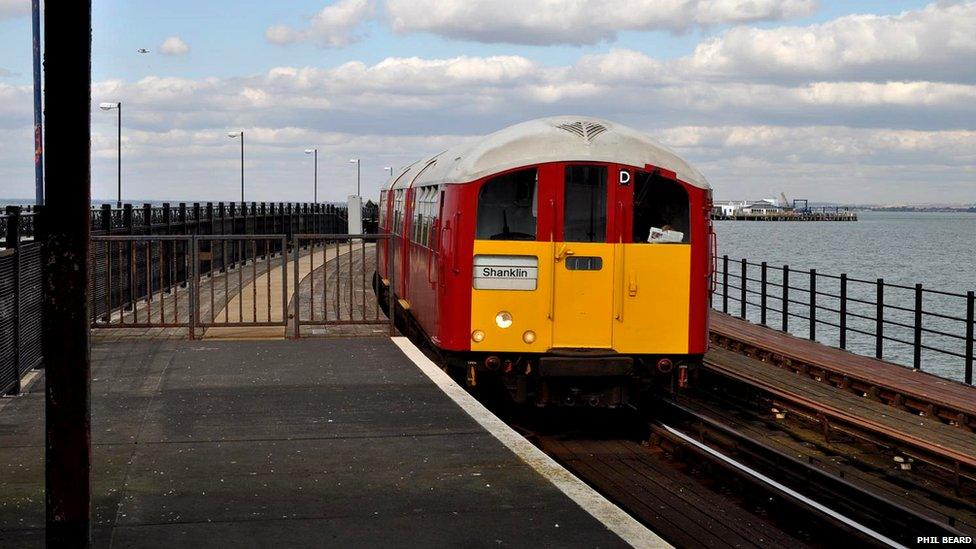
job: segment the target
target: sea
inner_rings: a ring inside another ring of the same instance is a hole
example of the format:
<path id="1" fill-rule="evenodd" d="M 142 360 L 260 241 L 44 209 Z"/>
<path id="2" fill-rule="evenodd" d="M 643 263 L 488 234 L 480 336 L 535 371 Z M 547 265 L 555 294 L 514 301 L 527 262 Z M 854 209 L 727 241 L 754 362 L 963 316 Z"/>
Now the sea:
<path id="1" fill-rule="evenodd" d="M 789 331 L 801 337 L 809 337 L 809 284 L 811 268 L 818 272 L 817 282 L 816 341 L 836 346 L 839 340 L 839 319 L 839 299 L 829 295 L 839 296 L 841 272 L 851 279 L 848 283 L 848 328 L 875 334 L 877 279 L 895 285 L 884 288 L 885 320 L 884 335 L 899 341 L 883 341 L 883 358 L 907 366 L 913 366 L 915 284 L 923 286 L 922 327 L 933 332 L 923 332 L 921 345 L 933 348 L 922 350 L 921 370 L 961 381 L 963 375 L 965 343 L 966 292 L 976 290 L 976 213 L 883 212 L 861 211 L 857 222 L 787 222 L 715 221 L 718 251 L 719 287 L 713 299 L 714 307 L 722 309 L 722 281 L 723 256 L 729 256 L 729 313 L 740 315 L 741 259 L 757 264 L 767 262 L 767 306 L 781 311 L 782 295 L 781 283 L 784 264 L 789 267 L 790 301 Z M 746 318 L 755 322 L 761 321 L 761 266 L 748 264 Z M 849 350 L 875 357 L 876 337 L 848 330 L 847 343 Z M 767 325 L 782 328 L 782 315 L 778 312 L 767 312 Z"/>

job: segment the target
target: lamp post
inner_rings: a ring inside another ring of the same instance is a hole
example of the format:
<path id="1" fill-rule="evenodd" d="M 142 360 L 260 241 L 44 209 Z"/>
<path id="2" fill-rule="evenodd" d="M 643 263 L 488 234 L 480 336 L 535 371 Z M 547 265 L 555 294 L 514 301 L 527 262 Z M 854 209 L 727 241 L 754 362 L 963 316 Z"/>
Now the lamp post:
<path id="1" fill-rule="evenodd" d="M 360 196 L 361 186 L 361 180 L 360 176 L 361 172 L 360 167 L 360 158 L 349 159 L 349 163 L 355 163 L 357 166 L 357 191 L 356 196 Z"/>
<path id="2" fill-rule="evenodd" d="M 314 187 L 313 200 L 316 204 L 318 202 L 317 197 L 317 148 L 310 149 L 305 149 L 305 154 L 314 154 Z"/>
<path id="3" fill-rule="evenodd" d="M 241 147 L 241 202 L 245 203 L 245 172 L 244 149 L 244 131 L 242 130 L 238 132 L 231 132 L 227 134 L 229 138 L 235 138 L 240 137 Z"/>
<path id="4" fill-rule="evenodd" d="M 117 164 L 117 208 L 122 208 L 121 191 L 121 132 L 122 114 L 121 101 L 114 103 L 107 102 L 103 103 L 100 103 L 99 108 L 104 111 L 117 110 L 118 112 L 118 125 L 117 129 L 118 137 Z"/>

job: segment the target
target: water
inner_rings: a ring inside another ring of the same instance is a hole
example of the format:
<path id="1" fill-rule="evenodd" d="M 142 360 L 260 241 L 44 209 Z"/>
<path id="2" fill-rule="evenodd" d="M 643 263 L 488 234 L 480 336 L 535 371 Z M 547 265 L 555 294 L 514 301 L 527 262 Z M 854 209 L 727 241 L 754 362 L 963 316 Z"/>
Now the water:
<path id="1" fill-rule="evenodd" d="M 910 309 L 914 307 L 914 285 L 919 282 L 927 289 L 963 294 L 976 288 L 976 215 L 962 213 L 859 212 L 859 222 L 773 222 L 717 221 L 718 254 L 730 257 L 730 285 L 739 286 L 740 259 L 768 263 L 768 306 L 781 308 L 781 289 L 771 285 L 781 283 L 783 264 L 790 266 L 790 286 L 805 289 L 809 286 L 809 269 L 816 269 L 820 274 L 835 275 L 846 273 L 851 277 L 868 281 L 884 278 L 885 282 L 913 287 L 909 289 L 886 288 L 884 298 L 885 305 Z M 960 354 L 964 352 L 965 323 L 924 314 L 922 326 L 961 337 L 925 333 L 922 344 Z M 905 365 L 913 363 L 913 329 L 888 324 L 884 334 L 910 343 L 884 342 L 884 358 Z M 963 358 L 923 349 L 921 369 L 954 379 L 963 379 Z M 922 310 L 962 318 L 966 315 L 966 299 L 925 292 Z M 849 328 L 874 333 L 875 306 L 849 301 Z M 760 267 L 748 266 L 748 300 L 747 319 L 759 322 Z M 854 332 L 848 334 L 848 349 L 874 357 L 875 338 Z M 872 302 L 876 301 L 876 285 L 849 281 L 848 296 Z M 789 296 L 791 314 L 807 316 L 809 312 L 809 293 L 794 289 Z M 838 345 L 839 329 L 818 324 L 816 339 L 828 345 Z M 890 308 L 885 310 L 885 319 L 911 326 L 914 322 L 914 313 Z M 817 278 L 817 293 L 839 294 L 839 279 Z M 810 326 L 804 319 L 790 317 L 790 332 L 807 337 Z M 817 310 L 817 320 L 838 324 L 839 314 L 826 310 Z M 739 289 L 730 289 L 729 312 L 739 314 Z M 818 306 L 839 309 L 839 300 L 818 294 Z M 777 312 L 767 315 L 767 324 L 781 328 L 782 318 Z M 721 308 L 721 297 L 717 296 L 714 302 L 717 308 Z"/>

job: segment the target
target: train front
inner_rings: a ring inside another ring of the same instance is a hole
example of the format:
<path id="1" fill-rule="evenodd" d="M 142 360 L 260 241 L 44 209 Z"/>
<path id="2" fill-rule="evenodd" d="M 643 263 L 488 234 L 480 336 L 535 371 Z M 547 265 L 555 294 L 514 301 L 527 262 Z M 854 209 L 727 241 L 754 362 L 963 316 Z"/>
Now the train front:
<path id="1" fill-rule="evenodd" d="M 707 349 L 707 314 L 712 245 L 710 191 L 704 180 L 673 154 L 635 132 L 591 121 L 565 136 L 548 131 L 536 138 L 551 140 L 535 147 L 564 158 L 508 169 L 457 187 L 456 209 L 477 213 L 470 228 L 475 238 L 455 248 L 462 265 L 454 270 L 459 288 L 470 289 L 470 328 L 466 364 L 470 381 L 487 372 L 500 375 L 517 401 L 548 405 L 622 406 L 651 384 L 680 385 Z M 577 161 L 582 140 L 589 159 Z M 594 136 L 596 123 L 605 130 Z"/>

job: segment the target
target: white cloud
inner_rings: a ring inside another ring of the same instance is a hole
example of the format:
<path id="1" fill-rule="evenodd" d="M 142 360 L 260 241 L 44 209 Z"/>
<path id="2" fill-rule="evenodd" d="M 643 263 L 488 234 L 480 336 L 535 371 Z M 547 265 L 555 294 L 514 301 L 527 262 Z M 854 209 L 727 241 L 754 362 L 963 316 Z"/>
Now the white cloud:
<path id="1" fill-rule="evenodd" d="M 692 55 L 684 60 L 687 70 L 706 76 L 722 78 L 764 78 L 780 80 L 854 79 L 861 80 L 885 80 L 922 79 L 976 82 L 976 2 L 938 2 L 921 9 L 890 16 L 849 15 L 816 26 L 767 28 L 737 27 L 699 44 Z"/>
<path id="2" fill-rule="evenodd" d="M 280 24 L 269 27 L 265 33 L 265 37 L 268 42 L 281 45 L 310 40 L 317 42 L 321 47 L 335 48 L 345 46 L 359 38 L 353 33 L 364 21 L 373 15 L 374 9 L 372 0 L 339 0 L 333 4 L 326 6 L 312 17 L 307 28 L 303 30 L 298 30 L 284 24 Z"/>
<path id="3" fill-rule="evenodd" d="M 182 56 L 188 54 L 190 50 L 190 46 L 178 36 L 173 36 L 166 38 L 160 47 L 160 54 L 171 56 Z"/>
<path id="4" fill-rule="evenodd" d="M 473 2 L 469 0 L 388 0 L 387 9 L 394 30 L 398 32 L 427 32 L 451 38 L 479 41 L 524 44 L 591 44 L 614 39 L 620 30 L 664 30 L 679 32 L 695 27 L 788 19 L 811 14 L 816 8 L 816 0 L 608 0 L 600 1 L 574 0 L 523 0 L 514 5 L 511 1 L 497 0 Z"/>
<path id="5" fill-rule="evenodd" d="M 31 0 L 0 0 L 0 20 L 10 18 L 23 16 L 29 14 L 31 10 Z"/>

